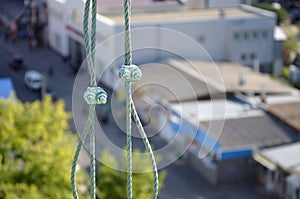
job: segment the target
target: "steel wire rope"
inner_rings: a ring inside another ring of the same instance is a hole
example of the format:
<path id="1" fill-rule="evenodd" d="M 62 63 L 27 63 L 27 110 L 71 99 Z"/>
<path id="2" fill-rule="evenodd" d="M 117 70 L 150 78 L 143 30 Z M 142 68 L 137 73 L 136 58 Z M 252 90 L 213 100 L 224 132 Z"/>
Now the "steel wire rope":
<path id="1" fill-rule="evenodd" d="M 71 178 L 72 194 L 74 199 L 79 199 L 76 186 L 76 168 L 79 156 L 83 145 L 86 138 L 89 133 L 90 135 L 90 187 L 91 185 L 90 191 L 91 199 L 96 199 L 95 174 L 95 141 L 94 126 L 95 104 L 90 104 L 89 112 L 87 121 L 84 128 L 82 136 L 80 136 L 79 142 L 72 162 L 71 173 Z M 91 18 L 92 24 L 89 28 L 89 17 L 91 4 L 90 6 L 90 0 L 86 0 L 85 4 L 83 26 L 83 31 L 84 43 L 86 54 L 87 65 L 89 70 L 90 80 L 90 87 L 96 87 L 97 85 L 95 73 L 95 56 L 96 34 L 96 27 L 97 5 L 97 0 L 92 0 L 92 20 Z M 91 29 L 91 41 L 89 38 L 89 29 Z"/>
<path id="2" fill-rule="evenodd" d="M 135 122 L 143 141 L 150 158 L 153 172 L 154 180 L 154 186 L 152 195 L 152 199 L 156 199 L 158 195 L 158 173 L 154 155 L 150 144 L 146 134 L 143 128 L 138 115 L 135 108 L 131 93 L 132 91 L 131 85 L 131 81 L 127 81 L 123 79 L 125 84 L 126 102 L 126 135 L 127 133 L 126 139 L 127 161 L 127 198 L 132 199 L 132 155 L 131 124 L 131 114 L 133 117 Z M 132 58 L 131 35 L 131 0 L 124 0 L 124 16 L 125 24 L 124 22 L 125 30 L 125 45 L 124 66 L 125 68 L 132 65 Z"/>

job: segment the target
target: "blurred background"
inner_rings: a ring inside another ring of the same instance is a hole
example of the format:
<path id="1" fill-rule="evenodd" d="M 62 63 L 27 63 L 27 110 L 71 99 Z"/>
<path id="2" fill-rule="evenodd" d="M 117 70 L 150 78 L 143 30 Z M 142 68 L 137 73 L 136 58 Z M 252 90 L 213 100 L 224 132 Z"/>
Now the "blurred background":
<path id="1" fill-rule="evenodd" d="M 161 185 L 159 199 L 275 199 L 279 198 L 300 199 L 300 92 L 300 36 L 300 1 L 296 0 L 132 0 L 132 29 L 133 63 L 142 67 L 143 79 L 133 85 L 137 110 L 158 159 Z M 69 174 L 72 157 L 75 150 L 78 126 L 83 125 L 88 115 L 88 108 L 83 99 L 73 94 L 87 86 L 79 83 L 88 76 L 84 61 L 85 54 L 82 28 L 84 0 L 11 0 L 0 1 L 0 198 L 71 198 Z M 96 137 L 98 163 L 97 198 L 123 198 L 126 194 L 126 174 L 113 168 L 121 169 L 123 158 L 103 143 L 103 135 L 121 151 L 125 144 L 125 97 L 122 83 L 118 76 L 118 69 L 123 65 L 123 0 L 98 0 L 96 65 L 99 73 L 99 85 L 108 92 L 108 104 L 97 107 L 97 118 L 101 127 Z M 148 173 L 142 175 L 134 174 L 134 198 L 143 199 L 151 196 L 152 175 Z M 87 174 L 89 163 L 88 149 L 81 154 L 78 188 L 84 199 L 89 194 Z M 143 143 L 133 128 L 133 145 L 137 152 L 145 150 Z M 149 161 L 136 159 L 145 169 L 151 165 Z"/>

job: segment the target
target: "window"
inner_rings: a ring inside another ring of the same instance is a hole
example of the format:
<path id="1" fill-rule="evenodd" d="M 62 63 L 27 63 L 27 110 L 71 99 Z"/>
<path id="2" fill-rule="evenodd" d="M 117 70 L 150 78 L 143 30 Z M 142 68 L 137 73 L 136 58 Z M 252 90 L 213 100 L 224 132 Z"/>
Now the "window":
<path id="1" fill-rule="evenodd" d="M 205 36 L 201 35 L 197 37 L 197 41 L 200 43 L 204 43 L 205 41 Z"/>
<path id="2" fill-rule="evenodd" d="M 247 32 L 245 32 L 244 35 L 245 40 L 249 39 L 249 33 Z"/>
<path id="3" fill-rule="evenodd" d="M 251 57 L 252 60 L 256 59 L 256 57 L 257 57 L 255 53 L 251 53 L 250 57 Z"/>
<path id="4" fill-rule="evenodd" d="M 242 61 L 246 61 L 247 58 L 245 53 L 242 53 L 240 57 Z"/>
<path id="5" fill-rule="evenodd" d="M 56 33 L 54 36 L 54 42 L 57 49 L 59 49 L 61 46 L 61 39 L 60 35 Z"/>
<path id="6" fill-rule="evenodd" d="M 253 34 L 253 38 L 256 39 L 258 38 L 258 35 L 256 31 L 254 31 Z"/>
<path id="7" fill-rule="evenodd" d="M 263 31 L 262 36 L 264 37 L 262 38 L 267 38 L 268 36 L 268 32 L 267 31 Z"/>
<path id="8" fill-rule="evenodd" d="M 234 38 L 235 40 L 239 40 L 240 36 L 238 32 L 235 32 L 234 34 Z"/>

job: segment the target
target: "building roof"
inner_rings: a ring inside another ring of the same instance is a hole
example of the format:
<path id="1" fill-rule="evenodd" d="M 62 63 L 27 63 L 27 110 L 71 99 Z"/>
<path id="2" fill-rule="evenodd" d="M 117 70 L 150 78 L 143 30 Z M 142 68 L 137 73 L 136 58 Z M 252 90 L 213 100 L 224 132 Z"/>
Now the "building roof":
<path id="1" fill-rule="evenodd" d="M 271 78 L 267 75 L 260 73 L 254 71 L 248 67 L 228 62 L 222 62 L 216 63 L 195 61 L 189 62 L 176 60 L 172 60 L 162 63 L 147 64 L 147 66 L 142 68 L 143 74 L 143 78 L 135 84 L 139 87 L 142 85 L 147 91 L 153 95 L 157 95 L 170 102 L 193 100 L 227 93 L 255 93 L 259 94 L 263 91 L 267 94 L 299 94 L 298 90 L 283 84 Z M 239 82 L 241 75 L 243 76 L 244 84 L 240 86 Z"/>
<path id="2" fill-rule="evenodd" d="M 287 145 L 276 147 L 274 147 L 267 149 L 262 150 L 258 153 L 268 160 L 269 161 L 277 166 L 278 166 L 287 171 L 290 171 L 299 169 L 300 163 L 300 158 L 299 154 L 300 148 L 300 142 L 296 142 L 298 143 L 294 143 Z"/>
<path id="3" fill-rule="evenodd" d="M 179 2 L 176 0 L 163 0 L 165 1 L 157 0 L 132 0 L 131 4 L 132 6 L 132 11 L 141 10 L 153 9 L 158 8 L 167 7 L 171 8 L 180 6 Z M 98 3 L 98 11 L 101 13 L 122 13 L 123 11 L 123 0 L 99 0 Z"/>
<path id="4" fill-rule="evenodd" d="M 170 9 L 169 11 L 159 12 L 147 12 L 133 13 L 131 18 L 132 18 L 131 23 L 150 22 L 160 22 L 163 20 L 164 22 L 173 21 L 179 22 L 180 21 L 201 20 L 214 19 L 218 19 L 221 17 L 232 19 L 238 18 L 242 19 L 243 18 L 256 18 L 260 16 L 253 12 L 248 11 L 237 7 L 232 7 L 228 8 L 225 8 L 221 10 L 219 8 L 201 9 L 182 9 L 174 11 L 174 9 Z M 103 15 L 116 23 L 123 23 L 124 18 L 123 15 L 113 14 L 106 14 Z"/>
<path id="5" fill-rule="evenodd" d="M 300 93 L 297 95 L 279 95 L 271 96 L 267 96 L 266 101 L 266 102 L 268 105 L 284 103 L 299 102 L 300 100 Z"/>
<path id="6" fill-rule="evenodd" d="M 214 100 L 173 103 L 170 104 L 171 109 L 190 123 L 199 128 L 201 132 L 205 132 L 205 134 L 213 139 L 218 141 L 221 151 L 233 151 L 231 150 L 240 151 L 246 149 L 251 149 L 269 147 L 289 143 L 297 139 L 293 133 L 276 119 L 257 108 L 251 108 L 248 104 L 237 101 L 222 99 L 214 99 Z"/>
<path id="7" fill-rule="evenodd" d="M 287 36 L 284 32 L 281 27 L 277 26 L 275 26 L 274 31 L 274 40 L 277 41 L 285 41 L 287 38 Z"/>
<path id="8" fill-rule="evenodd" d="M 268 108 L 270 112 L 285 123 L 290 126 L 298 132 L 300 132 L 300 101 L 296 101 L 298 102 L 280 103 L 276 104 L 272 104 L 268 105 Z"/>
<path id="9" fill-rule="evenodd" d="M 10 97 L 11 93 L 12 91 L 13 93 L 14 89 L 12 81 L 10 78 L 0 78 L 0 98 L 2 98 L 6 99 Z"/>
<path id="10" fill-rule="evenodd" d="M 199 79 L 187 74 L 181 72 L 169 65 L 156 63 L 157 64 L 148 64 L 140 67 L 143 73 L 143 79 L 135 83 L 136 88 L 142 92 L 146 92 L 149 97 L 153 97 L 160 96 L 161 98 L 170 102 L 182 101 L 191 100 L 196 100 L 197 98 L 206 97 L 210 95 L 208 94 L 215 95 L 221 93 L 220 91 L 208 85 L 204 82 Z"/>
<path id="11" fill-rule="evenodd" d="M 247 148 L 251 148 L 253 149 L 258 148 L 269 147 L 283 144 L 292 142 L 293 140 L 289 135 L 288 130 L 284 126 L 280 125 L 277 121 L 265 114 L 258 116 L 253 116 L 241 118 L 230 119 L 226 119 L 220 136 L 218 139 L 222 150 L 240 149 Z M 200 128 L 207 132 L 211 124 L 213 127 L 215 121 L 210 122 L 200 122 Z M 210 135 L 214 136 L 214 132 Z"/>
<path id="12" fill-rule="evenodd" d="M 178 113 L 181 113 L 184 118 L 196 125 L 200 122 L 211 121 L 211 120 L 232 119 L 243 118 L 253 116 L 263 116 L 263 111 L 256 109 L 251 109 L 249 104 L 237 102 L 236 101 L 220 99 L 215 99 L 211 100 L 191 101 L 186 102 L 172 103 L 170 105 L 172 109 Z"/>
<path id="13" fill-rule="evenodd" d="M 220 62 L 212 63 L 214 62 L 191 61 L 187 62 L 182 60 L 171 60 L 168 64 L 172 65 L 186 73 L 198 75 L 198 77 L 204 79 L 208 82 L 212 82 L 220 87 L 224 85 L 227 93 L 238 92 L 247 93 L 252 92 L 257 94 L 261 93 L 263 88 L 266 94 L 299 94 L 299 91 L 296 89 L 283 84 L 273 79 L 268 75 L 253 71 L 251 68 L 237 64 L 229 62 Z M 238 84 L 242 78 L 244 84 Z M 218 70 L 219 74 L 220 75 L 216 75 L 216 70 Z"/>

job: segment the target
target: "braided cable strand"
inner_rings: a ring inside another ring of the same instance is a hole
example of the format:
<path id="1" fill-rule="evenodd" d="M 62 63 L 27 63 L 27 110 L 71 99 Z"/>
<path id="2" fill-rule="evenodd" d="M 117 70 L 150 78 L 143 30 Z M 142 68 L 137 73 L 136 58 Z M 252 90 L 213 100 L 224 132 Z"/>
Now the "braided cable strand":
<path id="1" fill-rule="evenodd" d="M 95 68 L 95 54 L 96 36 L 96 27 L 97 9 L 97 0 L 92 0 L 92 22 L 91 39 L 91 55 L 92 61 L 91 65 L 92 69 L 91 78 L 91 85 L 96 86 Z"/>
<path id="2" fill-rule="evenodd" d="M 95 39 L 92 39 L 92 41 L 90 43 L 89 36 L 90 36 L 89 31 L 89 24 L 90 4 L 90 0 L 86 0 L 85 5 L 84 13 L 83 28 L 83 34 L 86 54 L 87 64 L 89 70 L 90 78 L 90 84 L 91 86 L 95 86 L 96 84 L 95 72 L 94 67 L 94 60 L 93 62 L 94 56 L 93 58 L 92 52 L 94 52 L 94 48 L 93 50 L 92 47 L 95 48 Z M 96 20 L 93 18 L 96 18 L 94 11 L 92 11 L 92 19 L 94 19 L 92 26 L 92 32 L 91 36 L 92 38 L 94 37 L 95 38 L 96 33 L 96 30 L 93 30 L 93 28 L 96 29 Z M 95 3 L 96 4 L 97 3 L 93 1 L 93 7 Z"/>
<path id="3" fill-rule="evenodd" d="M 127 161 L 127 197 L 128 199 L 132 199 L 132 150 L 131 129 L 131 82 L 127 81 L 125 82 L 126 102 L 126 135 L 127 133 L 126 139 Z M 130 22 L 131 8 L 131 0 L 124 0 L 124 9 L 125 31 L 125 55 L 124 57 L 125 65 L 130 65 L 132 64 L 131 43 Z"/>
<path id="4" fill-rule="evenodd" d="M 131 19 L 130 21 L 131 15 L 131 0 L 124 0 L 124 10 L 125 28 L 125 61 L 125 65 L 130 65 L 132 64 L 132 60 L 131 43 L 131 26 L 130 28 Z"/>
<path id="5" fill-rule="evenodd" d="M 132 199 L 132 149 L 131 130 L 131 100 L 132 102 L 131 95 L 131 83 L 129 82 L 125 82 L 126 97 L 126 134 L 127 132 L 126 141 L 127 159 L 127 197 L 128 199 Z"/>
<path id="6" fill-rule="evenodd" d="M 132 199 L 132 152 L 131 129 L 131 113 L 136 123 L 139 133 L 140 133 L 148 153 L 151 161 L 154 178 L 154 187 L 152 197 L 152 199 L 156 199 L 158 195 L 158 177 L 157 168 L 154 156 L 149 142 L 146 134 L 143 128 L 137 113 L 132 99 L 131 92 L 131 84 L 130 80 L 126 80 L 122 79 L 125 81 L 126 103 L 126 131 L 127 135 L 126 139 L 127 157 L 127 195 L 128 199 Z M 130 17 L 131 19 L 131 0 L 124 0 L 124 9 L 125 31 L 125 54 L 124 58 L 125 66 L 131 66 L 132 64 L 131 36 Z"/>
<path id="7" fill-rule="evenodd" d="M 90 4 L 90 0 L 86 0 L 85 5 L 84 12 L 83 29 L 84 45 L 86 53 L 87 65 L 90 66 L 91 61 L 90 52 L 89 35 L 89 20 Z M 91 73 L 90 68 L 89 69 L 89 73 Z"/>
<path id="8" fill-rule="evenodd" d="M 89 95 L 94 94 L 90 96 L 101 97 L 98 99 L 93 98 L 89 110 L 88 119 L 85 125 L 83 133 L 78 145 L 73 159 L 71 171 L 71 180 L 73 199 L 79 199 L 77 192 L 76 185 L 76 167 L 81 150 L 87 135 L 90 133 L 90 182 L 91 186 L 90 190 L 91 194 L 91 199 L 96 199 L 96 190 L 95 181 L 96 175 L 95 170 L 96 166 L 95 159 L 95 145 L 94 122 L 95 108 L 96 104 L 101 104 L 106 102 L 106 92 L 98 89 L 95 75 L 95 56 L 96 34 L 96 27 L 97 5 L 97 0 L 92 0 L 92 12 L 91 41 L 89 41 L 89 20 L 90 4 L 90 0 L 86 0 L 85 4 L 83 26 L 83 32 L 85 47 L 87 63 L 89 71 L 90 77 L 90 84 L 93 88 L 88 89 L 88 93 L 86 101 L 90 103 Z M 102 96 L 98 96 L 99 93 Z M 105 97 L 105 99 L 102 98 Z"/>
<path id="9" fill-rule="evenodd" d="M 71 172 L 71 176 L 72 194 L 74 199 L 79 199 L 77 192 L 76 185 L 76 168 L 80 153 L 85 140 L 87 135 L 88 134 L 90 129 L 92 125 L 92 120 L 90 119 L 88 119 L 85 125 L 85 127 L 83 131 L 83 133 L 80 139 L 77 147 L 76 150 L 72 163 Z M 90 115 L 94 113 L 93 112 L 92 107 L 90 107 L 89 114 L 89 118 L 91 118 Z"/>
<path id="10" fill-rule="evenodd" d="M 90 83 L 93 87 L 97 85 L 96 81 L 95 72 L 95 55 L 96 35 L 96 26 L 97 6 L 97 0 L 92 0 L 92 18 L 91 37 L 91 53 L 91 65 L 89 65 L 91 73 L 90 72 L 91 83 Z M 96 194 L 95 190 L 96 190 L 95 180 L 96 176 L 95 168 L 95 143 L 94 124 L 94 115 L 92 117 L 92 127 L 90 135 L 90 179 L 91 189 L 90 187 L 91 195 L 91 199 L 95 199 L 96 198 Z M 93 111 L 93 113 L 95 113 L 95 105 L 91 105 L 91 107 Z"/>
<path id="11" fill-rule="evenodd" d="M 155 158 L 150 144 L 146 134 L 143 128 L 140 120 L 136 110 L 133 102 L 131 103 L 132 115 L 134 120 L 137 125 L 138 130 L 141 136 L 146 149 L 149 155 L 152 167 L 152 170 L 154 178 L 154 187 L 152 195 L 152 199 L 156 199 L 158 195 L 158 188 L 159 184 L 158 177 L 158 173 Z"/>
<path id="12" fill-rule="evenodd" d="M 95 148 L 95 143 L 94 126 L 94 114 L 90 117 L 89 116 L 89 120 L 91 120 L 92 126 L 91 124 L 90 139 L 90 180 L 91 188 L 90 186 L 91 197 L 89 198 L 94 199 L 96 198 L 95 192 L 96 188 L 95 183 Z M 95 113 L 95 104 L 94 104 L 90 106 L 91 113 Z"/>

